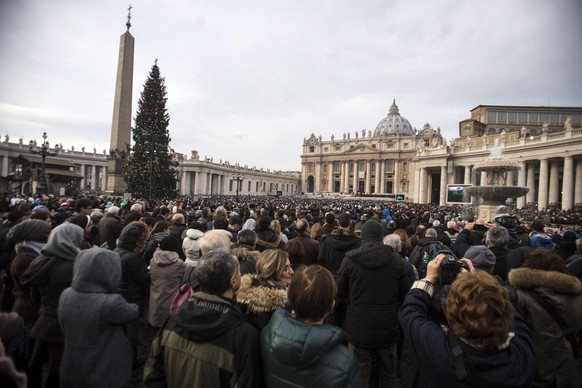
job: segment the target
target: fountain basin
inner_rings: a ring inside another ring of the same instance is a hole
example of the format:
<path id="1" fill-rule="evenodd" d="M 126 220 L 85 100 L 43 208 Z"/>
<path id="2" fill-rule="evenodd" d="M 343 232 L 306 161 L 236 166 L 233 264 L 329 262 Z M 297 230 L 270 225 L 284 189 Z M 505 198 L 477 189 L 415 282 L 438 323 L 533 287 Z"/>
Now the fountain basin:
<path id="1" fill-rule="evenodd" d="M 512 171 L 516 171 L 520 169 L 519 163 L 499 158 L 488 158 L 484 160 L 474 164 L 474 170 L 479 172 L 484 171 L 496 171 L 503 172 Z"/>
<path id="2" fill-rule="evenodd" d="M 495 205 L 504 204 L 507 198 L 516 198 L 524 196 L 529 192 L 529 188 L 516 186 L 474 186 L 465 188 L 465 192 L 469 195 L 482 198 L 483 200 L 483 204 Z"/>

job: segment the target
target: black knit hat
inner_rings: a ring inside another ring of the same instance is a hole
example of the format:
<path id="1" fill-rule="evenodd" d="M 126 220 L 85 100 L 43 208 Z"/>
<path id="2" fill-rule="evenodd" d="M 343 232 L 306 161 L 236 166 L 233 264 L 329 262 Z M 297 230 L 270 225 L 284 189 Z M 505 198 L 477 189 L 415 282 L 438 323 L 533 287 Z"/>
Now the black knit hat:
<path id="1" fill-rule="evenodd" d="M 160 241 L 159 246 L 160 249 L 166 251 L 170 251 L 178 253 L 180 250 L 180 240 L 174 236 L 170 235 L 166 236 L 168 237 L 165 237 Z"/>
<path id="2" fill-rule="evenodd" d="M 372 219 L 365 222 L 362 228 L 361 235 L 361 239 L 363 240 L 382 241 L 383 236 L 382 235 L 382 225 L 377 221 Z"/>

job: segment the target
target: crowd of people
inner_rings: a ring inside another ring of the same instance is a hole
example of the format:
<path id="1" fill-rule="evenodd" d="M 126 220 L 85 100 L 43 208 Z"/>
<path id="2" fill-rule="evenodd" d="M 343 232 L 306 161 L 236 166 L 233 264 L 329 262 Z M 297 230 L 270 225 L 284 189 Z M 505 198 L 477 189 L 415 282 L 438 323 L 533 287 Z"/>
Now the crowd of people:
<path id="1" fill-rule="evenodd" d="M 582 214 L 572 211 L 497 208 L 495 220 L 479 220 L 471 206 L 442 206 L 364 199 L 228 196 L 186 197 L 154 202 L 108 197 L 6 197 L 0 202 L 5 215 L 0 226 L 1 311 L 0 322 L 0 386 L 57 387 L 193 386 L 198 387 L 400 387 L 471 387 L 576 387 L 582 382 L 579 339 L 582 332 Z"/>

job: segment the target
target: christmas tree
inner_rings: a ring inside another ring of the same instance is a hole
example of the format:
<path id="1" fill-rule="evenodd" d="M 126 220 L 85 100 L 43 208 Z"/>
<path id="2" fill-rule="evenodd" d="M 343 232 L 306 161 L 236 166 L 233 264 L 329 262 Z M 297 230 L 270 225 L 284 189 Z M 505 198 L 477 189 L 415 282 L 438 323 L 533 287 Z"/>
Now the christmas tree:
<path id="1" fill-rule="evenodd" d="M 160 78 L 160 72 L 156 61 L 144 85 L 144 89 L 138 102 L 138 107 L 133 130 L 133 145 L 123 173 L 123 178 L 128 186 L 128 190 L 136 198 L 145 198 L 153 200 L 176 196 L 177 168 L 177 162 L 172 161 L 171 155 L 173 151 L 170 147 L 171 140 L 168 129 L 169 117 L 166 107 L 166 91 L 164 78 Z"/>

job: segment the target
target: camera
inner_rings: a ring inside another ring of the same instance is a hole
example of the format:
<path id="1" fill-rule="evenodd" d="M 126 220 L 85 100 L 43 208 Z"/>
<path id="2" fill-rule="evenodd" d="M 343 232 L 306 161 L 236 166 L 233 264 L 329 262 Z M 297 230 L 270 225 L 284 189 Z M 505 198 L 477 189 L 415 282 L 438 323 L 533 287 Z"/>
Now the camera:
<path id="1" fill-rule="evenodd" d="M 459 260 L 453 255 L 449 252 L 442 251 L 444 252 L 438 252 L 446 255 L 440 265 L 439 272 L 439 278 L 442 285 L 448 285 L 452 284 L 462 269 L 469 271 L 469 267 L 465 264 Z"/>

